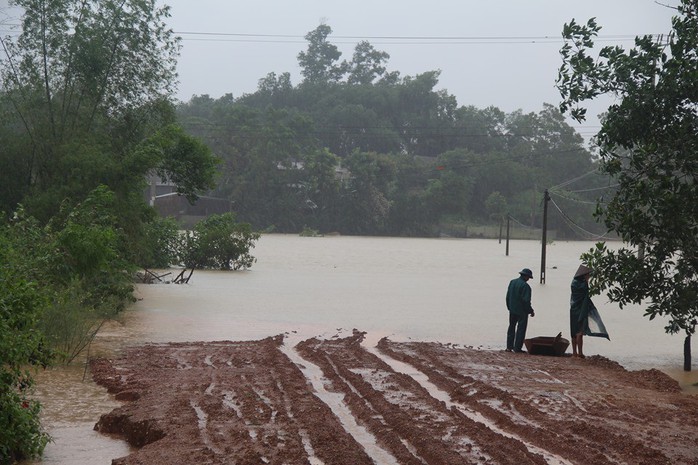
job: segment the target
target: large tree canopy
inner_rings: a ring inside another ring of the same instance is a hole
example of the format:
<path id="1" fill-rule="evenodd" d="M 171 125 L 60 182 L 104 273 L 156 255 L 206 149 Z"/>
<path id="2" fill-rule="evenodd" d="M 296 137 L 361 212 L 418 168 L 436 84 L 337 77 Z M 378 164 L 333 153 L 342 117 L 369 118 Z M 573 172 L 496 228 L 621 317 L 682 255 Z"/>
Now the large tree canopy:
<path id="1" fill-rule="evenodd" d="M 120 201 L 134 201 L 137 197 L 125 198 L 141 190 L 147 172 L 156 171 L 177 182 L 180 191 L 193 199 L 197 190 L 211 187 L 213 172 L 211 155 L 180 131 L 166 128 L 174 122 L 173 105 L 169 102 L 176 83 L 176 60 L 179 50 L 179 41 L 165 23 L 170 11 L 165 7 L 158 7 L 156 0 L 12 0 L 23 12 L 19 36 L 3 38 L 0 56 L 0 134 L 4 145 L 0 161 L 7 169 L 0 171 L 1 198 L 0 209 L 9 214 L 21 201 L 30 213 L 46 221 L 57 210 L 59 203 L 66 199 L 78 202 L 99 185 L 105 185 L 118 194 Z M 184 159 L 191 155 L 198 160 L 188 164 L 183 172 Z M 151 151 L 143 151 L 146 138 Z M 161 145 L 157 151 L 152 149 L 155 144 Z"/>
<path id="2" fill-rule="evenodd" d="M 596 271 L 596 279 L 612 300 L 622 305 L 646 302 L 646 315 L 653 318 L 660 314 L 668 316 L 667 332 L 674 333 L 683 330 L 692 335 L 698 318 L 698 187 L 696 176 L 698 169 L 698 0 L 682 0 L 672 21 L 672 32 L 664 37 L 645 36 L 636 38 L 634 47 L 626 51 L 619 47 L 603 47 L 596 58 L 590 56 L 600 27 L 592 18 L 585 25 L 573 21 L 565 26 L 563 34 L 567 42 L 561 51 L 563 62 L 557 83 L 563 97 L 561 109 L 581 121 L 586 113 L 580 104 L 602 94 L 614 95 L 616 103 L 609 107 L 597 138 L 604 171 L 617 179 L 618 193 L 605 204 L 599 203 L 598 213 L 610 231 L 617 231 L 628 246 L 613 251 L 601 243 L 585 257 Z"/>
<path id="3" fill-rule="evenodd" d="M 347 62 L 339 62 L 341 53 L 336 46 L 328 41 L 328 37 L 332 31 L 331 27 L 325 24 L 321 24 L 314 30 L 308 33 L 305 37 L 308 42 L 308 51 L 298 53 L 298 61 L 302 69 L 301 72 L 307 83 L 316 84 L 321 84 L 338 82 L 347 71 L 348 67 Z"/>

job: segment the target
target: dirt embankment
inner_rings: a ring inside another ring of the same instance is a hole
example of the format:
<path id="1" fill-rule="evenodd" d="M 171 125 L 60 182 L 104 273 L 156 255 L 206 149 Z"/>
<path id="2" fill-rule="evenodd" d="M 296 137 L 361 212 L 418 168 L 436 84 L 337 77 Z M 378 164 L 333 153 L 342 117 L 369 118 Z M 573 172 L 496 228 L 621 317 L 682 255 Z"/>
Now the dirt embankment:
<path id="1" fill-rule="evenodd" d="M 306 362 L 321 368 L 324 394 L 315 391 L 301 368 L 285 355 L 282 336 L 256 341 L 145 345 L 127 350 L 117 359 L 92 362 L 93 378 L 126 403 L 100 419 L 94 429 L 119 435 L 138 448 L 132 455 L 114 460 L 114 464 L 336 464 L 359 465 L 487 463 L 500 464 L 698 464 L 698 398 L 682 394 L 676 382 L 657 370 L 629 372 L 610 360 L 596 356 L 582 360 L 565 357 L 547 357 L 482 350 L 432 343 L 380 341 L 377 348 L 365 347 L 360 331 L 350 337 L 326 340 L 308 339 L 294 348 Z M 356 423 L 339 418 L 322 397 L 339 394 Z"/>

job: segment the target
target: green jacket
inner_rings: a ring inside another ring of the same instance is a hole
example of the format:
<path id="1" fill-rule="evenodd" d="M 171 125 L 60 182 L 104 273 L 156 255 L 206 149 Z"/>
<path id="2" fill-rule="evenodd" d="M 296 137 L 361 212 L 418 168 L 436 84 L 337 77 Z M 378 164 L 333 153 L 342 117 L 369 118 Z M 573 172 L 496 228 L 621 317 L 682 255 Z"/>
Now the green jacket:
<path id="1" fill-rule="evenodd" d="M 525 315 L 534 313 L 531 304 L 531 289 L 527 282 L 521 276 L 510 281 L 506 296 L 506 305 L 509 312 L 519 315 Z"/>

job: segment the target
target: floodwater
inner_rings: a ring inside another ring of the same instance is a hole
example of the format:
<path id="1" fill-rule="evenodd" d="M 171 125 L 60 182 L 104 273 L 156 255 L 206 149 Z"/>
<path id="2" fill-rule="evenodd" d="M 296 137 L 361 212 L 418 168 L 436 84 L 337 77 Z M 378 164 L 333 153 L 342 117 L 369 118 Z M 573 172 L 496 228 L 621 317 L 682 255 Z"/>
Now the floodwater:
<path id="1" fill-rule="evenodd" d="M 506 285 L 523 267 L 532 268 L 535 278 L 530 281 L 536 316 L 529 320 L 528 336 L 553 336 L 561 332 L 569 338 L 569 285 L 582 253 L 592 247 L 592 242 L 555 242 L 547 246 L 546 284 L 540 284 L 541 244 L 537 241 L 511 241 L 507 257 L 504 241 L 484 239 L 435 239 L 356 237 L 301 237 L 293 235 L 263 235 L 251 253 L 259 260 L 250 270 L 232 272 L 196 271 L 187 285 L 166 284 L 142 285 L 137 289 L 139 301 L 123 314 L 122 320 L 103 329 L 92 348 L 92 355 L 108 356 L 123 346 L 145 342 L 235 340 L 258 339 L 284 333 L 294 341 L 316 336 L 329 337 L 355 328 L 366 332 L 369 344 L 385 336 L 395 340 L 437 341 L 490 349 L 503 349 L 508 316 L 504 303 Z M 91 431 L 100 416 L 118 405 L 103 389 L 83 377 L 84 367 L 52 369 L 39 375 L 37 395 L 45 407 L 45 425 L 55 441 L 48 446 L 41 464 L 111 464 L 111 459 L 128 454 L 127 444 Z M 644 318 L 642 305 L 620 309 L 600 295 L 594 299 L 612 340 L 586 337 L 584 350 L 587 355 L 599 354 L 617 361 L 630 370 L 658 368 L 676 378 L 689 393 L 698 394 L 698 365 L 689 374 L 683 371 L 683 335 L 670 336 L 664 333 L 665 320 Z"/>

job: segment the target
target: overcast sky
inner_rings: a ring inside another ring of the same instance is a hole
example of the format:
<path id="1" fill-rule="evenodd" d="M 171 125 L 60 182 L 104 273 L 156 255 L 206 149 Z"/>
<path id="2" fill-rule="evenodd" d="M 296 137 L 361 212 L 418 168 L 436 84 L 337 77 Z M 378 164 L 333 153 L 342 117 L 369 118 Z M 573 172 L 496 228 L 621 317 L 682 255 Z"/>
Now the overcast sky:
<path id="1" fill-rule="evenodd" d="M 411 76 L 434 70 L 442 71 L 437 89 L 445 89 L 456 97 L 459 105 L 473 105 L 481 109 L 493 105 L 508 113 L 520 109 L 526 112 L 540 112 L 544 103 L 559 104 L 559 94 L 554 85 L 560 63 L 561 31 L 564 23 L 574 18 L 581 23 L 594 16 L 602 27 L 600 43 L 632 46 L 632 38 L 637 35 L 668 33 L 671 28 L 670 20 L 675 11 L 654 0 L 359 0 L 352 2 L 339 2 L 328 0 L 270 0 L 258 1 L 204 0 L 158 0 L 171 6 L 170 27 L 184 39 L 178 68 L 180 81 L 177 98 L 186 102 L 193 95 L 208 94 L 215 99 L 229 92 L 235 97 L 256 91 L 258 80 L 271 73 L 290 72 L 294 86 L 302 81 L 296 55 L 308 47 L 304 36 L 322 23 L 329 25 L 334 33 L 328 39 L 340 48 L 342 59 L 350 60 L 357 42 L 367 40 L 377 49 L 389 53 L 388 70 Z M 589 108 L 590 121 L 577 129 L 586 137 L 597 130 L 595 116 L 609 104 L 610 100 L 604 100 Z M 679 0 L 659 0 L 663 3 L 676 6 Z M 0 0 L 0 10 L 7 6 L 7 0 Z"/>
<path id="2" fill-rule="evenodd" d="M 164 0 L 172 8 L 171 27 L 183 37 L 183 47 L 179 64 L 180 84 L 178 98 L 186 101 L 193 95 L 207 94 L 215 98 L 229 92 L 235 97 L 256 91 L 258 80 L 270 73 L 290 72 L 294 86 L 302 81 L 296 56 L 308 46 L 304 36 L 323 22 L 333 30 L 329 40 L 340 48 L 343 59 L 350 60 L 357 41 L 367 40 L 377 49 L 389 53 L 388 70 L 412 76 L 431 70 L 441 70 L 438 89 L 445 89 L 456 97 L 459 105 L 472 105 L 482 108 L 493 105 L 507 112 L 521 109 L 526 112 L 538 112 L 545 102 L 557 105 L 560 96 L 554 85 L 560 63 L 561 31 L 564 23 L 574 18 L 581 23 L 594 16 L 600 25 L 604 45 L 614 43 L 630 47 L 635 35 L 667 33 L 671 28 L 670 18 L 677 12 L 652 0 L 419 0 L 334 2 L 326 0 L 273 0 L 241 2 L 226 0 Z M 186 34 L 186 32 L 236 34 L 219 36 Z M 665 4 L 676 5 L 678 0 L 663 0 Z M 587 127 L 580 127 L 580 133 L 594 129 Z"/>

